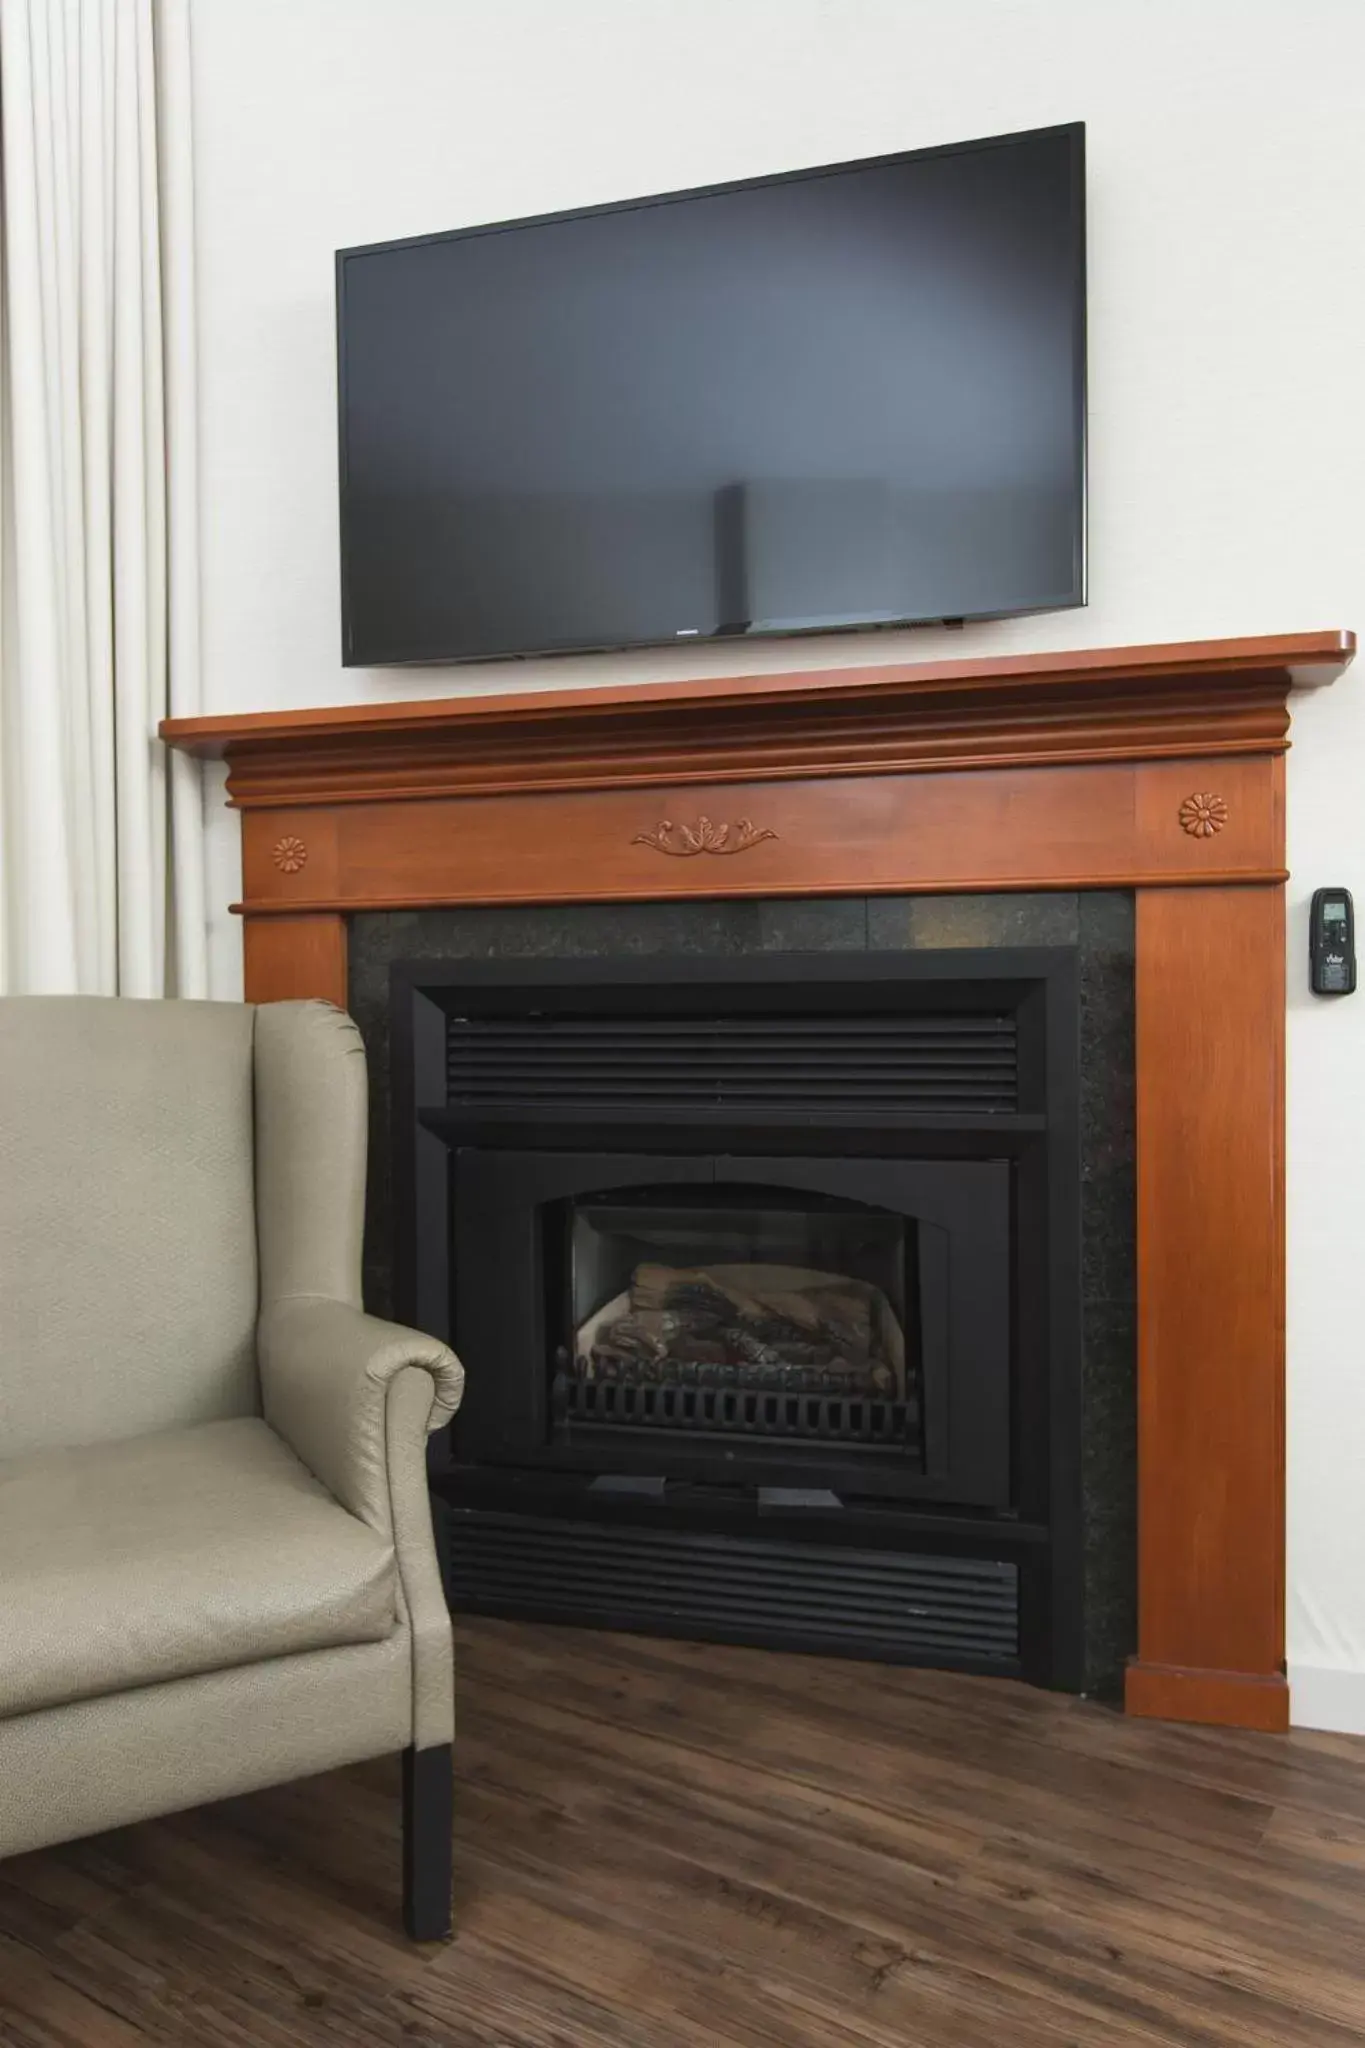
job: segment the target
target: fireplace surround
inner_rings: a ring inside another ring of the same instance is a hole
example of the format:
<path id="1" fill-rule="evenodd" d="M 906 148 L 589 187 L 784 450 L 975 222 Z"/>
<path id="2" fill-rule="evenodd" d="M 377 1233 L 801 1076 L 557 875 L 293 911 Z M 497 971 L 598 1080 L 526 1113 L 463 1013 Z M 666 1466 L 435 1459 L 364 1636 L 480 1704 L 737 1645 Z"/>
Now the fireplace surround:
<path id="1" fill-rule="evenodd" d="M 169 742 L 229 758 L 231 799 L 242 808 L 247 996 L 347 995 L 347 921 L 358 913 L 465 904 L 624 903 L 1035 890 L 1133 889 L 1135 897 L 1139 1647 L 1125 1678 L 1128 1711 L 1277 1729 L 1289 1718 L 1283 1663 L 1283 1327 L 1284 755 L 1291 690 L 1338 676 L 1355 650 L 1349 634 L 1325 633 L 905 665 L 167 722 Z"/>
<path id="2" fill-rule="evenodd" d="M 1132 897 L 1060 894 L 363 913 L 352 924 L 350 1003 L 369 1044 L 374 1116 L 366 1297 L 381 1312 L 412 1312 L 482 1363 L 477 1401 L 438 1469 L 458 1605 L 1024 1673 L 1040 1681 L 1113 1692 L 1134 1642 Z M 566 1190 L 617 1231 L 642 1190 L 662 1212 L 672 1259 L 718 1203 L 734 1250 L 735 1191 L 769 1206 L 770 1248 L 829 1268 L 848 1214 L 861 1218 L 865 1280 L 883 1283 L 907 1329 L 908 1405 L 767 1392 L 697 1370 L 692 1385 L 573 1385 L 553 1357 L 564 1331 Z M 898 1290 L 885 1265 L 889 1242 L 911 1250 L 915 1288 Z M 605 1017 L 611 1060 L 595 1066 Z M 668 1033 L 662 1070 L 650 1026 Z M 689 1412 L 642 1416 L 643 1401 Z"/>

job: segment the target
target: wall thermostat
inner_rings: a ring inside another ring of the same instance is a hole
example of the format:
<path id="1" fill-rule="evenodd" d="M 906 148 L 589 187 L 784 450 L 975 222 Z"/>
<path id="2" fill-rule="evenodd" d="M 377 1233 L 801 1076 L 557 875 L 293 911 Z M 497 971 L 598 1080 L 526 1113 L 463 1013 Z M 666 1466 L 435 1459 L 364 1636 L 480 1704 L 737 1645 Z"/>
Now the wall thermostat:
<path id="1" fill-rule="evenodd" d="M 1310 918 L 1310 985 L 1313 992 L 1320 994 L 1342 994 L 1355 992 L 1357 980 L 1352 896 L 1349 891 L 1339 886 L 1316 889 L 1312 898 Z"/>

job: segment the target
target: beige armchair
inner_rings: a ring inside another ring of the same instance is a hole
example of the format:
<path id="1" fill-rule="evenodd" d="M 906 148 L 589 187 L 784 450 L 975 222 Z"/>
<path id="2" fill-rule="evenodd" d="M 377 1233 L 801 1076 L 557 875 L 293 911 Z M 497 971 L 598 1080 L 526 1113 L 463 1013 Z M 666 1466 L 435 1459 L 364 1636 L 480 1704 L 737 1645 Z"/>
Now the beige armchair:
<path id="1" fill-rule="evenodd" d="M 0 999 L 0 1857 L 399 1750 L 404 1754 L 404 1918 L 416 1939 L 449 1932 L 453 1691 L 450 1626 L 436 1562 L 426 1481 L 425 1437 L 456 1411 L 464 1376 L 441 1343 L 364 1315 L 359 1294 L 366 1127 L 364 1050 L 352 1021 L 325 1003 L 250 1006 L 76 998 Z"/>

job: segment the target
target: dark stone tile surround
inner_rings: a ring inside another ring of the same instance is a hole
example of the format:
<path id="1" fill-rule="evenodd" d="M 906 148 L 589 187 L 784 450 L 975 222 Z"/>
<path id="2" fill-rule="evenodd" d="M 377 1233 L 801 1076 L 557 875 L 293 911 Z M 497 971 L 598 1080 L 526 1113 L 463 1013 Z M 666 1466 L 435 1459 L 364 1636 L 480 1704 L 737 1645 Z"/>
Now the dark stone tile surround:
<path id="1" fill-rule="evenodd" d="M 1134 905 L 1127 891 L 976 895 L 458 908 L 356 915 L 350 929 L 350 1004 L 368 1047 L 371 1083 L 371 1165 L 365 1251 L 366 1303 L 378 1314 L 392 1313 L 388 1078 L 389 968 L 397 960 L 630 958 L 686 954 L 721 959 L 759 952 L 846 951 L 1037 945 L 1074 946 L 1078 954 L 1081 1020 L 1083 1459 L 1088 1690 L 1112 1694 L 1136 1637 L 1136 1509 Z"/>

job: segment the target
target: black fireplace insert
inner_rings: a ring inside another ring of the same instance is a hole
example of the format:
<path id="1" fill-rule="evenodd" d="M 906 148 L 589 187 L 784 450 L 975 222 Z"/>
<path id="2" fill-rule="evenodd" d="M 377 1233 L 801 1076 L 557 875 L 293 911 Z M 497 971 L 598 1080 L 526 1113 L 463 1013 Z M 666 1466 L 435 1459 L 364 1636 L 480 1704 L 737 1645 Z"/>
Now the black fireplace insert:
<path id="1" fill-rule="evenodd" d="M 463 1608 L 1024 1674 L 1059 1686 L 1082 1683 L 1078 989 L 1075 951 L 1044 947 L 714 959 L 398 962 L 391 972 L 394 1293 L 397 1312 L 455 1343 L 469 1372 L 465 1405 L 432 1462 L 449 1596 Z"/>

